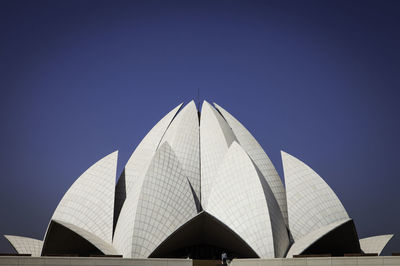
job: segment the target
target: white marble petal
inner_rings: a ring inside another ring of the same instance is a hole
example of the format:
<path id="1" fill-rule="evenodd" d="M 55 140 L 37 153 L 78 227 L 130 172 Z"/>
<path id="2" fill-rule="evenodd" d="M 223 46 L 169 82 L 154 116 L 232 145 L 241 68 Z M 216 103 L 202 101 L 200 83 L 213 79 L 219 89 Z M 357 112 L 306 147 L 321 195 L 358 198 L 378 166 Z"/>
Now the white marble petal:
<path id="1" fill-rule="evenodd" d="M 136 148 L 129 159 L 119 180 L 115 189 L 115 218 L 114 225 L 115 225 L 125 200 L 130 194 L 135 194 L 139 193 L 143 179 L 151 160 L 160 144 L 162 138 L 170 124 L 183 104 L 179 104 L 159 121 L 147 134 Z"/>
<path id="2" fill-rule="evenodd" d="M 369 237 L 361 239 L 360 238 L 360 242 L 361 250 L 366 253 L 376 253 L 380 255 L 382 251 L 387 244 L 393 236 L 393 234 L 388 234 L 386 235 L 382 235 Z"/>
<path id="3" fill-rule="evenodd" d="M 121 218 L 118 222 L 115 233 L 114 242 L 115 247 L 127 258 L 145 258 L 152 253 L 161 242 L 184 223 L 189 220 L 197 214 L 197 210 L 187 177 L 177 157 L 171 148 L 168 142 L 164 142 L 157 151 L 152 160 L 146 174 L 139 195 L 128 197 L 121 212 Z"/>
<path id="4" fill-rule="evenodd" d="M 271 258 L 284 256 L 289 246 L 289 239 L 284 220 L 278 205 L 268 185 L 258 171 L 249 157 L 237 142 L 233 142 L 222 162 L 220 167 L 210 195 L 208 204 L 207 211 L 225 224 L 241 237 L 261 258 Z"/>
<path id="5" fill-rule="evenodd" d="M 198 198 L 200 198 L 200 169 L 199 124 L 198 113 L 194 101 L 191 101 L 178 113 L 168 128 L 161 141 L 160 145 L 167 141 L 171 146 L 182 166 L 186 176 L 187 176 Z"/>
<path id="6" fill-rule="evenodd" d="M 308 166 L 298 159 L 282 151 L 282 157 L 287 195 L 289 226 L 293 237 L 295 241 L 303 237 L 314 230 L 321 228 L 336 222 L 344 220 L 349 218 L 348 214 L 340 201 L 334 192 L 320 176 Z"/>
<path id="7" fill-rule="evenodd" d="M 31 254 L 31 256 L 35 257 L 39 257 L 41 254 L 42 247 L 43 245 L 43 241 L 27 237 L 16 236 L 10 235 L 4 235 L 4 236 L 10 243 L 17 252 L 19 254 Z"/>
<path id="8" fill-rule="evenodd" d="M 208 102 L 204 101 L 202 107 L 200 123 L 200 143 L 201 165 L 201 201 L 202 205 L 206 210 L 209 195 L 219 167 L 231 143 L 236 140 L 234 134 L 229 126 L 223 118 Z"/>
<path id="9" fill-rule="evenodd" d="M 112 242 L 113 211 L 114 203 L 114 194 L 116 174 L 117 165 L 118 151 L 116 151 L 97 162 L 87 170 L 76 180 L 63 197 L 56 209 L 51 220 L 56 220 L 74 225 L 95 235 L 108 243 Z"/>
<path id="10" fill-rule="evenodd" d="M 249 156 L 260 171 L 262 175 L 268 183 L 278 203 L 286 224 L 288 225 L 287 205 L 286 198 L 286 194 L 285 189 L 281 180 L 273 164 L 261 146 L 248 130 L 234 117 L 228 112 L 220 106 L 215 103 L 214 104 L 216 107 L 223 116 L 229 125 L 232 129 L 239 143 Z"/>

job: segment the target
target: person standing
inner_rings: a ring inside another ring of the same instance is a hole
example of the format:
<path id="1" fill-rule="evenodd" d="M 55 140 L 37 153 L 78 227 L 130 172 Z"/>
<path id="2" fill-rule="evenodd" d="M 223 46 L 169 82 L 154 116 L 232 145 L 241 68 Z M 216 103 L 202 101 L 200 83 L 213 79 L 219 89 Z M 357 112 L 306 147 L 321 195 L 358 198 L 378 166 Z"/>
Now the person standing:
<path id="1" fill-rule="evenodd" d="M 227 253 L 225 252 L 223 252 L 221 256 L 222 263 L 223 265 L 227 265 L 227 262 L 226 264 L 227 260 Z"/>

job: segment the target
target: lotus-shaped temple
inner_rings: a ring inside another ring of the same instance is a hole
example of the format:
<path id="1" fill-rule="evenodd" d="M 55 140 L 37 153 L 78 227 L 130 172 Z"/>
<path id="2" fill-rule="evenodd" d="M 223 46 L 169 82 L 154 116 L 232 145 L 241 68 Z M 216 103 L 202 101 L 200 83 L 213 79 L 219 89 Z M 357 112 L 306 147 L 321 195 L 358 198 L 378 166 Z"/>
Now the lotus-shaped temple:
<path id="1" fill-rule="evenodd" d="M 342 256 L 347 253 L 380 253 L 392 235 L 386 235 L 359 239 L 354 224 L 337 196 L 318 174 L 300 160 L 285 152 L 281 152 L 284 172 L 285 187 L 270 159 L 256 140 L 243 125 L 224 109 L 216 104 L 211 105 L 205 101 L 199 113 L 193 100 L 185 106 L 181 104 L 172 110 L 153 127 L 134 151 L 116 183 L 118 151 L 114 152 L 97 162 L 82 174 L 67 191 L 57 207 L 50 221 L 43 240 L 9 235 L 5 236 L 18 253 L 27 253 L 33 256 L 66 255 L 88 256 L 93 255 L 121 255 L 127 258 L 171 257 L 180 258 L 215 258 L 225 251 L 232 257 L 251 258 L 265 258 L 288 257 L 305 254 L 330 254 L 334 256 Z"/>

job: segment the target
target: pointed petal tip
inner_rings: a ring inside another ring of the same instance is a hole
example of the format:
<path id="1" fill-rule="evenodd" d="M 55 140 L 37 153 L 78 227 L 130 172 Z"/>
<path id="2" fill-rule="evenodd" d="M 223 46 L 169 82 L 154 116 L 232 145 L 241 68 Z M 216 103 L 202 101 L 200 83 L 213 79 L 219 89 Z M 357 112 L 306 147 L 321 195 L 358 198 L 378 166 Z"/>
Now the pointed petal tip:
<path id="1" fill-rule="evenodd" d="M 394 234 L 386 234 L 385 236 L 389 237 L 388 238 L 388 243 L 394 236 Z"/>
<path id="2" fill-rule="evenodd" d="M 192 101 L 188 102 L 184 108 L 184 109 L 189 107 L 192 108 L 196 108 L 197 110 L 196 104 L 194 100 L 190 100 Z"/>
<path id="3" fill-rule="evenodd" d="M 201 111 L 202 110 L 205 108 L 213 108 L 211 104 L 205 100 L 204 99 L 201 107 Z"/>
<path id="4" fill-rule="evenodd" d="M 103 160 L 104 159 L 108 158 L 117 160 L 119 151 L 117 150 L 116 150 L 111 153 L 105 156 L 101 159 L 99 161 Z"/>
<path id="5" fill-rule="evenodd" d="M 283 150 L 281 150 L 281 156 L 283 160 L 283 158 L 288 159 L 290 159 L 299 161 L 303 163 L 305 163 L 299 159 L 291 154 L 290 154 L 287 152 Z"/>
<path id="6" fill-rule="evenodd" d="M 175 112 L 177 112 L 181 109 L 184 104 L 184 102 L 182 102 L 180 103 L 172 109 L 171 109 L 170 113 L 171 112 L 174 110 L 178 110 Z"/>

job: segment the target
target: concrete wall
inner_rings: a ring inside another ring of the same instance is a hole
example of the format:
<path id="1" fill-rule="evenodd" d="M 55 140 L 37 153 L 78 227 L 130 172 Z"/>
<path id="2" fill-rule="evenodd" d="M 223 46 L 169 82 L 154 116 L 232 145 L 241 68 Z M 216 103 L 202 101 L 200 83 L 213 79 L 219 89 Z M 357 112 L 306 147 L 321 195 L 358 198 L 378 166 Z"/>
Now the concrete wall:
<path id="1" fill-rule="evenodd" d="M 192 266 L 193 264 L 192 260 L 186 259 L 131 259 L 115 258 L 93 257 L 25 257 L 0 257 L 0 266 L 13 266 L 17 265 L 30 266 L 40 266 L 44 265 L 49 266 L 49 265 L 60 266 L 85 266 L 89 265 L 118 266 L 125 266 L 129 265 L 134 266 Z"/>
<path id="2" fill-rule="evenodd" d="M 267 259 L 237 259 L 232 261 L 231 266 L 336 266 L 334 265 L 343 266 L 400 266 L 400 256 L 379 256 L 374 257 L 331 257 L 309 258 Z"/>

